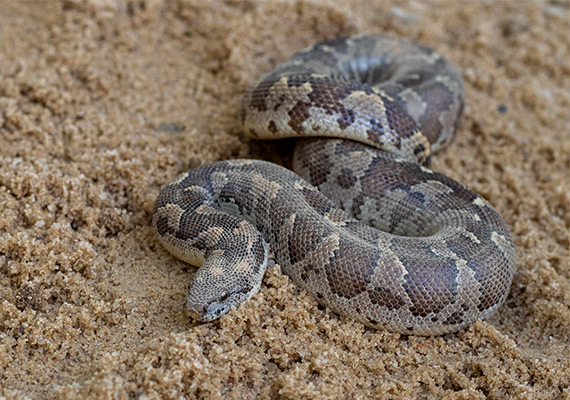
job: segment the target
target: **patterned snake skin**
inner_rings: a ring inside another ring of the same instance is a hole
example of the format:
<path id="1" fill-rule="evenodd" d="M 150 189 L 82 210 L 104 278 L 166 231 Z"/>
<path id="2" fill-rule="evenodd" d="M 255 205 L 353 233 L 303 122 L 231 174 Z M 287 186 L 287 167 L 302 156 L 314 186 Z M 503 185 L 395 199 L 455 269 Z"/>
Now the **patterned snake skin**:
<path id="1" fill-rule="evenodd" d="M 272 163 L 253 160 L 228 160 L 199 167 L 179 175 L 162 190 L 155 204 L 153 224 L 163 245 L 175 256 L 200 268 L 195 274 L 185 306 L 189 315 L 198 320 L 211 321 L 254 295 L 259 289 L 270 255 L 293 281 L 317 298 L 321 304 L 374 328 L 415 335 L 434 335 L 457 331 L 479 318 L 487 318 L 505 301 L 515 270 L 515 249 L 507 226 L 488 202 L 458 182 L 428 169 L 431 152 L 450 142 L 463 112 L 463 83 L 458 71 L 445 59 L 431 49 L 402 40 L 377 36 L 363 36 L 326 41 L 296 54 L 260 79 L 245 95 L 241 117 L 245 133 L 254 138 L 271 139 L 287 137 L 334 137 L 299 139 L 294 157 L 295 173 Z"/>

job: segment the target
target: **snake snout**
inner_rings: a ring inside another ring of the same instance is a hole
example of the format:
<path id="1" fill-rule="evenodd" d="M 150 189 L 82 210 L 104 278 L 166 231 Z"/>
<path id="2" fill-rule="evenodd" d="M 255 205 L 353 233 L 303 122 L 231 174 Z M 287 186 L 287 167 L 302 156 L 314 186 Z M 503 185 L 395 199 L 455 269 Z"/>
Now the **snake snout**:
<path id="1" fill-rule="evenodd" d="M 205 316 L 207 310 L 207 306 L 202 305 L 198 304 L 193 304 L 187 301 L 184 306 L 184 310 L 187 316 L 191 318 L 196 321 L 202 321 L 203 319 L 204 314 Z"/>
<path id="2" fill-rule="evenodd" d="M 217 319 L 238 303 L 234 304 L 232 302 L 228 302 L 228 296 L 224 295 L 228 291 L 222 291 L 222 297 L 217 297 L 210 299 L 198 296 L 192 293 L 187 298 L 184 307 L 186 315 L 196 321 L 203 322 L 211 321 Z"/>

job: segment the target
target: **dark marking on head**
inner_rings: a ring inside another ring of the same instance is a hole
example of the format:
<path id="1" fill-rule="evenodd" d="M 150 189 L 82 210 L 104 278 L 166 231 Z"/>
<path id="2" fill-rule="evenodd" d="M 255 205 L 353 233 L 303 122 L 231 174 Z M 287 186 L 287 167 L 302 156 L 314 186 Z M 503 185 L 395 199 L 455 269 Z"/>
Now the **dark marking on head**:
<path id="1" fill-rule="evenodd" d="M 248 284 L 246 284 L 236 292 L 234 293 L 237 294 L 245 294 L 247 295 L 250 291 L 251 293 L 252 287 L 253 289 L 252 285 Z"/>

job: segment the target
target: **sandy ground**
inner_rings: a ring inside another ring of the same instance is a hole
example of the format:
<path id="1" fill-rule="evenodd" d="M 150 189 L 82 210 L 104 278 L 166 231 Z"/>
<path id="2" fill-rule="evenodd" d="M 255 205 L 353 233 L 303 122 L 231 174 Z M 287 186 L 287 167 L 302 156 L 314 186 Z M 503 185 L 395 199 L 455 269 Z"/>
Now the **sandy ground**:
<path id="1" fill-rule="evenodd" d="M 12 399 L 85 398 L 236 398 L 311 398 L 570 399 L 570 273 L 569 262 L 570 74 L 569 3 L 565 1 L 414 1 L 264 2 L 100 1 L 22 2 L 0 0 L 0 392 L 0 397 Z M 507 300 L 497 315 L 456 334 L 430 338 L 406 336 L 373 330 L 323 309 L 275 267 L 266 274 L 261 290 L 250 302 L 211 324 L 194 324 L 182 314 L 183 299 L 196 269 L 174 259 L 160 246 L 149 224 L 155 197 L 167 180 L 185 169 L 215 160 L 240 157 L 287 158 L 277 143 L 259 144 L 241 138 L 237 118 L 241 95 L 249 84 L 293 52 L 323 39 L 364 32 L 381 33 L 410 38 L 439 50 L 457 65 L 466 79 L 467 114 L 455 143 L 435 157 L 434 168 L 472 187 L 494 204 L 511 228 L 518 254 L 518 272 Z"/>

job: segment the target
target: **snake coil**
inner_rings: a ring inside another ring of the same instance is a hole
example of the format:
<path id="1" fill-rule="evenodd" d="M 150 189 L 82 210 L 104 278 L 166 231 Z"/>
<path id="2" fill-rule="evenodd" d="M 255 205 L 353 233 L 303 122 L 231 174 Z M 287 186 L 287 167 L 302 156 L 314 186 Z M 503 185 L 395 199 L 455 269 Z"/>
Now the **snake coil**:
<path id="1" fill-rule="evenodd" d="M 241 118 L 245 134 L 260 139 L 299 137 L 293 161 L 297 174 L 275 164 L 253 160 L 228 160 L 202 166 L 181 174 L 163 188 L 156 201 L 153 224 L 163 245 L 175 256 L 200 268 L 193 279 L 185 308 L 192 317 L 202 321 L 212 321 L 258 292 L 270 254 L 292 280 L 317 298 L 321 304 L 372 327 L 406 334 L 433 335 L 456 331 L 495 312 L 507 296 L 515 270 L 515 250 L 507 225 L 487 201 L 457 181 L 428 169 L 432 152 L 451 142 L 463 112 L 463 84 L 460 74 L 445 58 L 428 48 L 404 40 L 377 36 L 361 36 L 326 41 L 298 53 L 268 73 L 245 93 Z"/>

